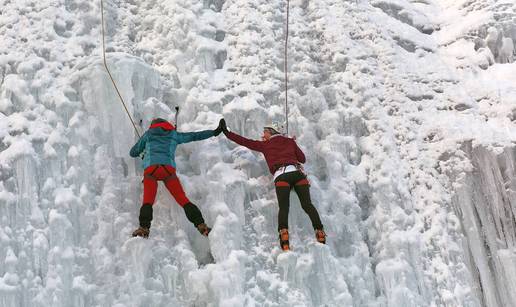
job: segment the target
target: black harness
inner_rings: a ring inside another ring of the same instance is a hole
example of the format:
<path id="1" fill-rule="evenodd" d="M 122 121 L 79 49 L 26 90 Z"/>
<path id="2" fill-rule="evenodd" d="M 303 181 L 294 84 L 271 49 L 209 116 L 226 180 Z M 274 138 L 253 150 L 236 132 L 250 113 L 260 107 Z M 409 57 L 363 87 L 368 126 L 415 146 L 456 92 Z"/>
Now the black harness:
<path id="1" fill-rule="evenodd" d="M 147 178 L 156 181 L 158 181 L 158 179 L 154 177 L 154 174 L 158 168 L 159 169 L 161 166 L 167 173 L 169 175 L 162 180 L 166 183 L 170 180 L 176 179 L 178 178 L 176 174 L 175 173 L 171 173 L 165 166 L 160 164 L 161 165 L 156 165 L 156 167 L 148 174 L 144 174 L 144 178 Z"/>

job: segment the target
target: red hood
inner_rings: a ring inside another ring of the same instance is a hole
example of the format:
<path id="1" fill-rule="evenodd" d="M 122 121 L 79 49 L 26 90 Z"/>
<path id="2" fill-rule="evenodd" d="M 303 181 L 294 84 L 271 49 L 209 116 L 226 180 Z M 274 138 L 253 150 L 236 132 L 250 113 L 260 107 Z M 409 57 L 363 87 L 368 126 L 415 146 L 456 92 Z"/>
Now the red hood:
<path id="1" fill-rule="evenodd" d="M 149 128 L 149 129 L 156 128 L 163 128 L 165 130 L 175 130 L 175 128 L 171 123 L 167 122 L 159 122 L 161 123 L 152 124 Z"/>

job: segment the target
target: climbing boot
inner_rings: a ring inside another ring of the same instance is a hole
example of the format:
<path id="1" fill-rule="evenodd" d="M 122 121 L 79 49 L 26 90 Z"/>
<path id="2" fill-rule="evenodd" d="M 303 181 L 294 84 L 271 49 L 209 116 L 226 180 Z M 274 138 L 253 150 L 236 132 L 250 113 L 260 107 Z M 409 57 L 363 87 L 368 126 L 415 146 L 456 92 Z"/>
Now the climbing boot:
<path id="1" fill-rule="evenodd" d="M 289 243 L 289 236 L 288 229 L 281 229 L 279 232 L 279 234 L 280 246 L 283 251 L 288 251 L 290 250 Z"/>
<path id="2" fill-rule="evenodd" d="M 197 228 L 199 232 L 203 235 L 207 237 L 209 233 L 211 230 L 212 229 L 208 227 L 205 223 L 200 223 L 202 224 L 197 225 Z"/>
<path id="3" fill-rule="evenodd" d="M 139 237 L 148 238 L 150 232 L 149 228 L 141 227 L 140 227 L 134 231 L 132 235 L 134 237 Z"/>
<path id="4" fill-rule="evenodd" d="M 324 231 L 325 230 L 320 229 L 316 229 L 315 231 L 315 235 L 317 242 L 324 244 L 326 244 L 326 235 Z"/>

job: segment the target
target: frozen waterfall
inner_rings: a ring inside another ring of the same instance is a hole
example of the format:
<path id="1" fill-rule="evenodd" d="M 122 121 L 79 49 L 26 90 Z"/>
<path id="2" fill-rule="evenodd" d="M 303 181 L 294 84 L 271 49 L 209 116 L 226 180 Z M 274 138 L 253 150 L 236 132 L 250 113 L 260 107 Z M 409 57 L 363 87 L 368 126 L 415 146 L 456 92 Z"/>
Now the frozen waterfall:
<path id="1" fill-rule="evenodd" d="M 101 63 L 100 10 L 98 1 L 72 0 L 2 1 L 0 16 L 0 307 L 57 306 L 365 306 L 372 307 L 457 306 L 516 307 L 516 124 L 515 4 L 510 1 L 395 0 L 353 1 L 321 0 L 290 0 L 289 90 L 291 134 L 306 154 L 312 197 L 328 233 L 327 246 L 316 243 L 311 225 L 296 196 L 291 195 L 290 224 L 292 252 L 282 253 L 278 245 L 276 194 L 263 157 L 220 136 L 179 146 L 176 157 L 178 175 L 190 199 L 199 206 L 212 230 L 208 239 L 199 235 L 186 218 L 183 211 L 161 185 L 158 193 L 150 239 L 129 238 L 137 223 L 142 191 L 142 161 L 128 157 L 128 151 L 138 138 Z M 283 120 L 284 75 L 285 0 L 175 0 L 121 1 L 107 0 L 106 5 L 108 63 L 140 133 L 144 131 L 155 116 L 175 121 L 175 107 L 179 105 L 178 130 L 187 131 L 214 129 L 222 116 L 234 132 L 258 140 L 264 123 Z"/>

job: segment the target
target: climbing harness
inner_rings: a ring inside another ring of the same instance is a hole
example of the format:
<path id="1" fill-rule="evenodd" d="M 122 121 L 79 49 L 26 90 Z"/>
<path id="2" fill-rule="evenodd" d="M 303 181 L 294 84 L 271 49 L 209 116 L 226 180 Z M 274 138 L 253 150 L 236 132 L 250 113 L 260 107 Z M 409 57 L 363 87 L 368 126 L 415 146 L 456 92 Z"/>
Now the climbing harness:
<path id="1" fill-rule="evenodd" d="M 102 42 L 103 62 L 104 66 L 118 95 L 119 98 L 131 122 L 138 137 L 142 137 L 141 136 L 132 117 L 129 112 L 124 100 L 110 71 L 108 67 L 106 58 L 105 35 L 104 12 L 104 4 L 103 0 L 101 0 L 101 6 L 102 38 Z"/>
<path id="2" fill-rule="evenodd" d="M 284 56 L 284 62 L 285 84 L 285 107 L 286 129 L 286 134 L 288 135 L 289 130 L 288 115 L 288 67 L 287 63 L 288 59 L 288 55 L 287 51 L 288 46 L 289 24 L 289 0 L 287 0 L 286 19 L 286 35 L 285 39 Z"/>
<path id="3" fill-rule="evenodd" d="M 159 164 L 161 165 L 156 165 L 154 169 L 148 174 L 144 174 L 144 178 L 147 178 L 155 181 L 159 181 L 158 180 L 154 175 L 154 174 L 158 169 L 163 168 L 168 175 L 165 178 L 161 179 L 164 183 L 166 183 L 170 180 L 173 180 L 178 179 L 177 175 L 173 172 L 169 171 L 165 165 Z"/>

